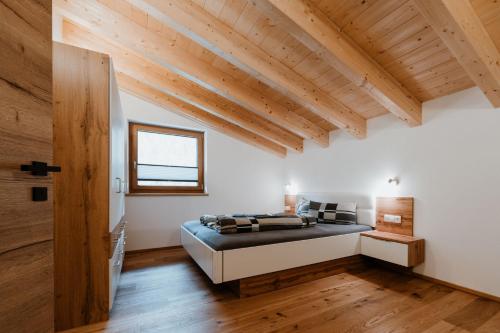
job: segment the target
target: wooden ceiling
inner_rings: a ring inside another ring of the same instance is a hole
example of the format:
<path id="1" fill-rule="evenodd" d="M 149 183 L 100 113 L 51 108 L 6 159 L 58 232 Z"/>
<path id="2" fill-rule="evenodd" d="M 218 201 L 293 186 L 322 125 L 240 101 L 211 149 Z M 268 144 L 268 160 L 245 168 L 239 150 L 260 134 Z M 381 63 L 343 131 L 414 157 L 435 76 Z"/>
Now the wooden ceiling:
<path id="1" fill-rule="evenodd" d="M 478 85 L 495 107 L 500 106 L 500 0 L 193 0 L 53 0 L 55 13 L 64 19 L 62 26 L 63 42 L 110 54 L 113 60 L 121 88 L 139 97 L 201 122 L 224 133 L 284 157 L 288 151 L 303 152 L 303 139 L 310 139 L 324 147 L 329 145 L 329 132 L 340 128 L 361 139 L 366 137 L 366 120 L 391 112 L 412 127 L 421 125 L 421 102 Z"/>

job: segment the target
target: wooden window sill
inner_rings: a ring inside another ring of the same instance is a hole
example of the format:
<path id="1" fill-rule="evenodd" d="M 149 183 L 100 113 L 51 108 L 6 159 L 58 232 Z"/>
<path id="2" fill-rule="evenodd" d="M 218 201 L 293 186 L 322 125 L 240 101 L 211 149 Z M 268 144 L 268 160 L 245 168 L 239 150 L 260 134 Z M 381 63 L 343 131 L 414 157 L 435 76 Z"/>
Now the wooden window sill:
<path id="1" fill-rule="evenodd" d="M 126 196 L 209 196 L 209 193 L 126 193 Z"/>

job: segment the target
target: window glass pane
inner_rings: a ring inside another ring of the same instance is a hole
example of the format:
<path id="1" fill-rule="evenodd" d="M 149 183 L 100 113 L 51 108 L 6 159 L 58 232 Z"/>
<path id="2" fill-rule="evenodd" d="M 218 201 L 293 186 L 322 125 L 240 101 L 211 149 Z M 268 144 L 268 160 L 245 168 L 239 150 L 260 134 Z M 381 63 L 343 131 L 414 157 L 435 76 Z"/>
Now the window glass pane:
<path id="1" fill-rule="evenodd" d="M 196 138 L 140 131 L 138 131 L 138 163 L 141 164 L 164 165 L 171 166 L 184 166 L 197 167 L 197 142 Z"/>
<path id="2" fill-rule="evenodd" d="M 195 138 L 167 134 L 138 131 L 137 141 L 138 149 L 137 174 L 138 185 L 143 186 L 198 186 L 197 143 L 197 139 Z"/>

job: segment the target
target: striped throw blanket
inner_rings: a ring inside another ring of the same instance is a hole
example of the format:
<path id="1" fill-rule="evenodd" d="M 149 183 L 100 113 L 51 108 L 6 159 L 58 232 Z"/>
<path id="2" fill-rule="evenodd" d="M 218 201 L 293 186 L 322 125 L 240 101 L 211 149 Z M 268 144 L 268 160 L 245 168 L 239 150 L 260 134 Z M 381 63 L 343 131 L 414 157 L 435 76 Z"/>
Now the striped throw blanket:
<path id="1" fill-rule="evenodd" d="M 269 231 L 272 230 L 280 230 L 297 229 L 311 227 L 316 225 L 316 218 L 304 216 L 276 214 L 278 215 L 263 214 L 265 215 L 235 215 L 231 216 L 225 215 L 204 215 L 200 218 L 200 222 L 204 225 L 222 234 Z"/>

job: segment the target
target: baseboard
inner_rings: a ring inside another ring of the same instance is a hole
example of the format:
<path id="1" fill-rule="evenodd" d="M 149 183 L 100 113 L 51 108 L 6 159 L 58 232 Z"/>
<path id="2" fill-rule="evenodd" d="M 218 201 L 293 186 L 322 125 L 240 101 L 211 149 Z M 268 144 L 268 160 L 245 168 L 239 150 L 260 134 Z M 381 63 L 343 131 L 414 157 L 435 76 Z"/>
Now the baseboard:
<path id="1" fill-rule="evenodd" d="M 413 272 L 412 271 L 412 275 L 417 277 L 428 281 L 455 289 L 468 293 L 484 298 L 498 302 L 500 302 L 500 297 L 492 295 L 482 292 L 465 287 L 452 283 L 424 275 L 419 273 Z"/>
<path id="2" fill-rule="evenodd" d="M 125 254 L 128 255 L 140 254 L 145 253 L 159 251 L 171 250 L 178 249 L 182 248 L 182 245 L 176 245 L 178 246 L 163 247 L 155 248 L 143 249 L 126 251 Z"/>
<path id="3" fill-rule="evenodd" d="M 484 298 L 498 302 L 500 302 L 500 297 L 492 295 L 465 287 L 445 281 L 422 274 L 414 272 L 413 269 L 390 263 L 380 260 L 372 258 L 366 257 L 365 260 L 370 265 L 374 265 L 383 267 L 397 272 L 402 274 L 411 275 L 433 283 L 449 287 L 455 289 L 478 296 Z"/>

